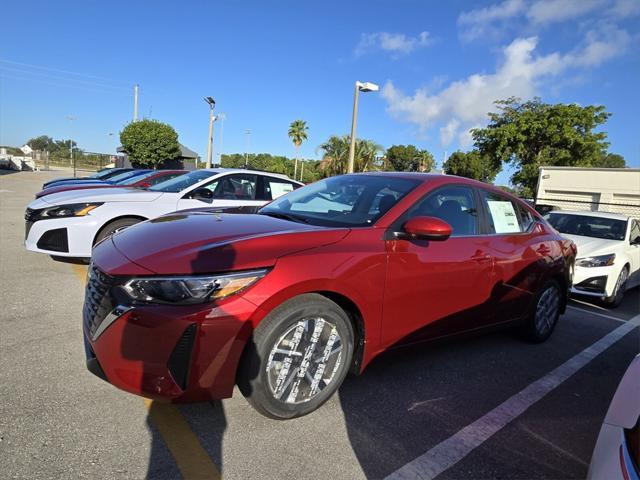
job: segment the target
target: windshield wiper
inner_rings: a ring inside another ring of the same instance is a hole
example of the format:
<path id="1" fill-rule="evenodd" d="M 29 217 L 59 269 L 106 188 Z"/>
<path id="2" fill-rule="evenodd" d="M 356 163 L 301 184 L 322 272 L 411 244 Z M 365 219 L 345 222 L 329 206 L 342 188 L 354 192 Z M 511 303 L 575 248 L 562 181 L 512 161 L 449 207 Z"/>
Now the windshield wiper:
<path id="1" fill-rule="evenodd" d="M 260 215 L 265 215 L 270 216 L 274 218 L 278 218 L 299 223 L 304 223 L 306 224 L 310 222 L 306 218 L 279 212 L 265 211 L 263 212 L 259 212 Z"/>

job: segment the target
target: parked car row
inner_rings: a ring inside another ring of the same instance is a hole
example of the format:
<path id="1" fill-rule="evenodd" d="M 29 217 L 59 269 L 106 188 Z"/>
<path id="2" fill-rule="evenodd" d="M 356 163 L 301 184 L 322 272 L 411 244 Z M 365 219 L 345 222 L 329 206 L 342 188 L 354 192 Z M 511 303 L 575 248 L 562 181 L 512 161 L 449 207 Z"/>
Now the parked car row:
<path id="1" fill-rule="evenodd" d="M 208 206 L 219 208 L 229 208 L 243 206 L 260 206 L 285 193 L 301 186 L 300 182 L 289 179 L 284 175 L 244 170 L 222 169 L 203 169 L 185 173 L 166 173 L 159 184 L 153 181 L 153 171 L 139 170 L 118 171 L 115 176 L 110 172 L 102 174 L 97 183 L 95 178 L 53 181 L 46 184 L 36 200 L 29 205 L 25 213 L 26 225 L 25 245 L 28 250 L 62 257 L 89 258 L 95 244 L 113 233 L 145 220 L 178 210 Z M 141 188 L 132 188 L 138 181 Z M 50 189 L 58 192 L 49 194 Z M 127 181 L 135 182 L 130 186 Z"/>

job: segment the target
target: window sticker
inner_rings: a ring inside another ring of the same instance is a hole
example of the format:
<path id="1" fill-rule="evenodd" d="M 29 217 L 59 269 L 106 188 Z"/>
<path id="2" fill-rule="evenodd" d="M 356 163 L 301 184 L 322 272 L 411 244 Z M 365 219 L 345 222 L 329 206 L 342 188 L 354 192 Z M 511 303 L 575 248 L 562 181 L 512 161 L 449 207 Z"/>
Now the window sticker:
<path id="1" fill-rule="evenodd" d="M 514 209 L 513 204 L 509 201 L 501 201 L 487 200 L 487 202 L 494 224 L 495 233 L 505 233 L 520 232 L 520 229 L 516 213 Z"/>
<path id="2" fill-rule="evenodd" d="M 272 199 L 275 199 L 289 192 L 293 191 L 293 185 L 288 183 L 274 182 L 269 182 L 269 186 L 271 193 Z"/>

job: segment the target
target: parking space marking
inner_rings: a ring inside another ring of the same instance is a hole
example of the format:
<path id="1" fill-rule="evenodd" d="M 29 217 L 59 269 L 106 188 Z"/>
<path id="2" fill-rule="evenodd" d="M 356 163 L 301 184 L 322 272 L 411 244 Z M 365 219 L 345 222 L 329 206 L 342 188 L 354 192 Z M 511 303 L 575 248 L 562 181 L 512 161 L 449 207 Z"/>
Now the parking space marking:
<path id="1" fill-rule="evenodd" d="M 184 480 L 199 479 L 222 479 L 221 475 L 208 454 L 200 443 L 197 437 L 182 414 L 174 404 L 155 402 L 146 398 L 144 401 L 154 426 L 156 426 L 175 460 Z"/>
<path id="2" fill-rule="evenodd" d="M 627 321 L 621 318 L 620 318 L 610 315 L 603 314 L 598 312 L 594 312 L 584 309 L 569 305 L 566 307 L 572 310 L 587 314 L 601 317 L 616 321 L 622 323 L 626 323 Z"/>
<path id="3" fill-rule="evenodd" d="M 149 399 L 143 399 L 154 427 L 156 427 L 172 455 L 184 480 L 200 479 L 217 480 L 222 478 L 217 468 L 182 414 L 174 404 L 155 402 Z M 83 284 L 86 284 L 87 269 L 85 265 L 72 264 L 73 271 Z"/>
<path id="4" fill-rule="evenodd" d="M 640 323 L 640 315 L 636 315 L 561 365 L 508 399 L 485 415 L 389 475 L 386 480 L 421 479 L 432 479 L 452 467 L 536 403 L 589 363 L 596 357 L 636 328 Z"/>

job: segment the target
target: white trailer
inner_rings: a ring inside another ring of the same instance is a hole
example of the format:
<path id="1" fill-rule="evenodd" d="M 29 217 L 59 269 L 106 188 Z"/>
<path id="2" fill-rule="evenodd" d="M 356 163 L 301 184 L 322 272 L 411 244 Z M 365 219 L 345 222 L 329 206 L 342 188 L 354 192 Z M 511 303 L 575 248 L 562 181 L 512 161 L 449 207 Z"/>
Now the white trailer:
<path id="1" fill-rule="evenodd" d="M 596 211 L 617 213 L 640 219 L 640 169 L 634 168 L 592 168 L 570 167 L 540 167 L 536 197 L 536 208 L 540 211 L 551 210 Z"/>

